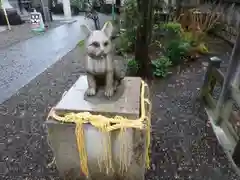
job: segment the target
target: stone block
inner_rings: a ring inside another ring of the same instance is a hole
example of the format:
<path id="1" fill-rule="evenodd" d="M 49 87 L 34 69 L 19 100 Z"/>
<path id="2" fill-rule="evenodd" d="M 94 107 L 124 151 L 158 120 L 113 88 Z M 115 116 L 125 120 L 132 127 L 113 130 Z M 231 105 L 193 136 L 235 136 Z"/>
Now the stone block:
<path id="1" fill-rule="evenodd" d="M 87 80 L 87 76 L 81 76 L 73 86 L 64 96 L 60 102 L 56 105 L 55 109 L 59 112 L 68 112 L 68 111 L 97 113 L 102 115 L 111 116 L 117 115 L 124 116 L 132 119 L 136 119 L 139 117 L 140 107 L 140 93 L 141 79 L 137 77 L 126 77 L 123 81 L 115 95 L 111 99 L 107 99 L 104 95 L 104 88 L 100 89 L 96 95 L 97 96 L 87 97 L 85 93 L 88 87 Z"/>
<path id="2" fill-rule="evenodd" d="M 128 148 L 125 154 L 127 159 L 128 169 L 124 176 L 118 174 L 120 158 L 120 145 L 122 136 L 120 135 L 119 130 L 112 131 L 110 134 L 110 139 L 112 147 L 112 160 L 115 173 L 110 174 L 106 174 L 99 169 L 99 158 L 104 152 L 102 140 L 107 137 L 107 133 L 103 133 L 101 132 L 90 124 L 85 124 L 84 126 L 84 138 L 83 136 L 88 157 L 88 166 L 91 179 L 99 179 L 103 180 L 110 179 L 116 179 L 116 177 L 123 179 L 134 180 L 143 180 L 145 171 L 145 153 L 146 131 L 129 128 L 123 134 L 124 142 Z M 67 112 L 89 112 L 93 114 L 98 114 L 110 117 L 117 115 L 123 116 L 132 119 L 137 119 L 140 115 L 140 101 L 141 79 L 136 77 L 126 77 L 113 98 L 107 100 L 104 96 L 104 90 L 100 88 L 96 96 L 92 97 L 87 97 L 85 93 L 88 86 L 86 76 L 81 76 L 68 92 L 64 94 L 60 102 L 56 105 L 55 110 L 59 114 Z M 56 164 L 61 176 L 71 173 L 71 179 L 84 178 L 83 174 L 80 171 L 80 163 L 79 154 L 76 141 L 75 128 L 75 124 L 69 123 L 61 123 L 50 118 L 46 122 L 48 133 L 48 139 L 56 159 Z"/>

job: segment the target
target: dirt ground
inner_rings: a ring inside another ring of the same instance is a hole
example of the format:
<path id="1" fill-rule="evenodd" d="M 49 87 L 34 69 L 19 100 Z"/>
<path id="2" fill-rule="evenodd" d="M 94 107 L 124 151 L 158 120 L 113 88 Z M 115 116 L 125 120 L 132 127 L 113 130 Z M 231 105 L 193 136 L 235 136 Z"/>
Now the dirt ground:
<path id="1" fill-rule="evenodd" d="M 217 140 L 208 122 L 207 116 L 196 100 L 200 88 L 203 81 L 203 76 L 206 68 L 204 63 L 208 58 L 203 58 L 182 69 L 180 73 L 174 72 L 165 79 L 161 80 L 155 80 L 152 87 L 152 100 L 153 106 L 152 119 L 151 167 L 146 174 L 146 180 L 172 180 L 176 179 L 183 180 L 236 180 L 240 179 L 233 171 L 230 164 L 223 152 L 222 148 L 218 145 Z M 43 180 L 60 179 L 57 172 L 55 165 L 50 165 L 53 159 L 52 154 L 47 142 L 45 129 L 43 127 L 43 123 L 51 107 L 58 102 L 64 91 L 69 89 L 83 72 L 83 68 L 80 58 L 81 50 L 76 48 L 58 62 L 41 74 L 8 100 L 0 105 L 0 179 L 5 180 L 20 180 L 18 179 Z M 231 47 L 222 41 L 210 38 L 209 43 L 213 51 L 223 59 L 222 70 L 226 72 L 226 67 L 228 63 L 229 52 L 231 52 Z"/>

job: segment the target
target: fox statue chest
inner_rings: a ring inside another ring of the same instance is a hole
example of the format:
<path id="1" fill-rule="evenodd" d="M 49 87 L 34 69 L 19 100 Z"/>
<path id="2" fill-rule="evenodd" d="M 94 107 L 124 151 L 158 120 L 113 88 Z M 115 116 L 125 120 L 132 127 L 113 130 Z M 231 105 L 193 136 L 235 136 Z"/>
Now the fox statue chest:
<path id="1" fill-rule="evenodd" d="M 100 75 L 105 74 L 105 73 L 113 70 L 112 61 L 110 58 L 111 57 L 106 56 L 106 58 L 100 59 L 94 59 L 88 56 L 87 55 L 86 68 L 87 72 L 95 75 Z"/>

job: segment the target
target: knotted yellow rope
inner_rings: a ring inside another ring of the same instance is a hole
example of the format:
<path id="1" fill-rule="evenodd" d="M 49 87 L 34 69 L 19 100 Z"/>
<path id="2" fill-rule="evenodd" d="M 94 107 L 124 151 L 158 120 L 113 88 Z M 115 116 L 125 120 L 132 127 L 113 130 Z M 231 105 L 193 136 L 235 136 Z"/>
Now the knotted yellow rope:
<path id="1" fill-rule="evenodd" d="M 100 115 L 94 115 L 88 112 L 76 113 L 67 113 L 62 116 L 57 115 L 53 108 L 48 115 L 56 120 L 67 123 L 75 123 L 76 127 L 75 131 L 79 153 L 80 163 L 82 172 L 88 177 L 89 174 L 87 160 L 87 153 L 85 148 L 84 139 L 84 135 L 83 124 L 89 123 L 104 133 L 108 133 L 108 138 L 103 140 L 104 141 L 105 151 L 103 159 L 99 163 L 103 163 L 107 174 L 113 169 L 112 164 L 112 159 L 110 137 L 110 132 L 114 130 L 120 129 L 121 136 L 126 129 L 127 128 L 133 128 L 142 130 L 146 130 L 147 135 L 146 142 L 146 155 L 145 159 L 147 168 L 149 168 L 150 160 L 149 156 L 150 140 L 150 129 L 151 121 L 150 123 L 151 115 L 151 104 L 149 98 L 145 98 L 145 92 L 147 89 L 149 95 L 148 85 L 142 80 L 141 93 L 141 115 L 139 119 L 133 120 L 125 118 L 121 116 L 117 116 L 110 118 Z M 126 154 L 121 151 L 123 148 L 127 148 L 123 142 L 122 145 L 120 152 L 120 167 L 122 172 L 128 168 L 126 164 L 123 159 L 126 159 Z M 101 170 L 102 166 L 99 164 Z M 121 140 L 124 141 L 124 139 Z"/>

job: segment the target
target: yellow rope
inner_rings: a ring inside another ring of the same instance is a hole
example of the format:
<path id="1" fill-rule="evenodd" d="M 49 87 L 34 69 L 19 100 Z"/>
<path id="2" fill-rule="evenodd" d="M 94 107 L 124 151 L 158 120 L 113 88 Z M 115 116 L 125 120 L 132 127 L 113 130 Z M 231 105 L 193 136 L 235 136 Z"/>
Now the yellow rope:
<path id="1" fill-rule="evenodd" d="M 147 134 L 146 141 L 146 155 L 145 159 L 147 168 L 149 168 L 150 160 L 149 156 L 150 140 L 150 135 L 151 121 L 150 123 L 151 115 L 151 104 L 149 98 L 145 98 L 145 92 L 147 89 L 149 95 L 149 90 L 147 84 L 142 80 L 141 93 L 141 115 L 139 119 L 133 120 L 125 118 L 121 116 L 117 116 L 110 118 L 100 115 L 94 115 L 88 112 L 74 113 L 67 113 L 61 116 L 57 115 L 53 108 L 48 115 L 56 120 L 67 123 L 76 123 L 75 135 L 76 133 L 77 144 L 79 152 L 80 164 L 82 172 L 88 177 L 89 175 L 87 160 L 87 152 L 85 148 L 84 139 L 84 131 L 82 125 L 88 123 L 100 130 L 102 132 L 107 134 L 107 138 L 103 138 L 104 151 L 103 159 L 99 160 L 99 167 L 101 171 L 103 167 L 108 175 L 113 169 L 111 149 L 110 136 L 110 132 L 114 130 L 120 129 L 120 134 L 122 138 L 123 134 L 126 130 L 126 128 L 133 128 L 142 130 L 146 130 Z M 126 163 L 127 159 L 127 155 L 123 151 L 127 149 L 126 144 L 123 138 L 121 140 L 120 155 L 120 172 L 124 173 L 128 168 Z M 146 104 L 148 108 L 146 109 Z M 101 166 L 104 165 L 104 167 Z"/>

